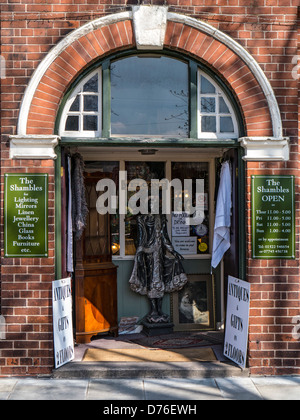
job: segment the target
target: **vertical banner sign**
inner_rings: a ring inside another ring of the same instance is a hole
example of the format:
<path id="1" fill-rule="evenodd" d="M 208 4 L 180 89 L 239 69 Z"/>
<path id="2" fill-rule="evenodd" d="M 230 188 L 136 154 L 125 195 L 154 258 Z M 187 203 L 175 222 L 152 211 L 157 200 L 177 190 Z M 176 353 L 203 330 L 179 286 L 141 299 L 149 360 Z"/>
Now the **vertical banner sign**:
<path id="1" fill-rule="evenodd" d="M 224 355 L 231 360 L 244 369 L 246 366 L 246 361 L 248 341 L 249 312 L 250 306 L 250 284 L 236 278 L 229 276 L 228 281 L 228 292 L 227 311 L 226 324 L 224 348 Z"/>
<path id="2" fill-rule="evenodd" d="M 295 259 L 295 176 L 252 176 L 252 255 L 253 259 Z"/>
<path id="3" fill-rule="evenodd" d="M 53 307 L 53 322 L 54 342 L 54 346 L 55 368 L 59 368 L 70 361 L 74 359 L 73 323 L 72 322 L 72 305 L 71 282 L 70 278 L 54 281 L 52 283 Z"/>
<path id="4" fill-rule="evenodd" d="M 5 192 L 4 215 L 5 230 L 4 235 L 4 251 L 5 257 L 48 257 L 48 174 L 5 174 Z"/>

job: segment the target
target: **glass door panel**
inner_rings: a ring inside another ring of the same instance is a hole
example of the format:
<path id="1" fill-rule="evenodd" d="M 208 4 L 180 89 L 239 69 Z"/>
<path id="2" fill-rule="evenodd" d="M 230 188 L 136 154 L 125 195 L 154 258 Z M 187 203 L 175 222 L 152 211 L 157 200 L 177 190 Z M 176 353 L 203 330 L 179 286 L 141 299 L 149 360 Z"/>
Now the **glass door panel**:
<path id="1" fill-rule="evenodd" d="M 151 195 L 151 180 L 161 180 L 165 178 L 165 162 L 125 162 L 125 170 L 127 171 L 127 175 L 128 185 L 132 181 L 136 179 L 140 179 L 146 182 L 148 187 L 148 197 L 152 196 Z M 134 213 L 129 204 L 127 208 L 127 213 L 125 217 L 125 256 L 134 256 L 136 253 L 137 225 L 137 215 L 133 214 Z M 130 198 L 134 196 L 138 192 L 139 186 L 136 191 L 128 191 L 128 203 L 130 203 Z M 141 204 L 137 202 L 137 207 Z"/>
<path id="2" fill-rule="evenodd" d="M 210 253 L 210 247 L 209 212 L 209 162 L 172 162 L 171 167 L 172 180 L 179 179 L 182 185 L 181 197 L 182 201 L 183 215 L 173 212 L 172 217 L 172 239 L 173 245 L 178 252 L 184 256 L 187 255 L 205 255 Z M 184 211 L 189 211 L 189 209 L 184 208 L 184 200 L 187 197 L 195 208 L 196 204 L 196 180 L 204 180 L 204 197 L 202 198 L 204 210 L 204 218 L 202 222 L 195 225 L 188 225 L 184 223 L 185 215 Z M 193 189 L 192 198 L 188 197 L 189 191 L 185 189 L 185 180 L 192 180 Z M 172 202 L 174 205 L 174 190 L 173 192 Z"/>

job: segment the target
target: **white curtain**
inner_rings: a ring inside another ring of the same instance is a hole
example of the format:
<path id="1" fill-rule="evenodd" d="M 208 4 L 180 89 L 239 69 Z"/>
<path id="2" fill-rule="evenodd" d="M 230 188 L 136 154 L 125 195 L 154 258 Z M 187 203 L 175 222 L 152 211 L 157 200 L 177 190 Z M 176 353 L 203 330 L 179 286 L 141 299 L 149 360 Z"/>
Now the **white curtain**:
<path id="1" fill-rule="evenodd" d="M 230 164 L 227 161 L 222 164 L 220 179 L 220 183 L 217 200 L 216 211 L 216 216 L 214 230 L 213 250 L 211 267 L 215 268 L 218 266 L 227 250 L 230 248 L 230 234 L 231 220 L 232 198 L 232 185 Z"/>

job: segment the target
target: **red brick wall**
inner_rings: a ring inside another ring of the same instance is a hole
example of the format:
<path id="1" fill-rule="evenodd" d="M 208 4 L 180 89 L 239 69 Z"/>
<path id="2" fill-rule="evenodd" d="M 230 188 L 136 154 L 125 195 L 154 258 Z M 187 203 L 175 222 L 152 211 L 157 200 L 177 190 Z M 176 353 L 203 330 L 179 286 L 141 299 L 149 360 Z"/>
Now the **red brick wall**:
<path id="1" fill-rule="evenodd" d="M 28 119 L 27 134 L 53 134 L 57 112 L 61 101 L 68 85 L 77 77 L 79 72 L 90 65 L 93 61 L 117 50 L 128 49 L 133 47 L 135 43 L 133 35 L 132 21 L 123 21 L 96 30 L 86 35 L 75 41 L 62 52 L 49 67 L 42 78 L 32 101 Z M 47 115 L 47 121 L 45 121 L 45 115 Z"/>
<path id="2" fill-rule="evenodd" d="M 247 163 L 247 203 L 248 211 L 247 215 L 248 225 L 247 241 L 248 245 L 247 260 L 247 274 L 248 280 L 252 285 L 252 301 L 250 315 L 249 354 L 249 364 L 252 374 L 278 375 L 283 374 L 300 374 L 300 344 L 299 339 L 293 337 L 293 318 L 300 315 L 299 241 L 299 147 L 298 143 L 299 133 L 298 109 L 299 95 L 299 80 L 295 80 L 292 76 L 292 72 L 295 66 L 292 59 L 300 52 L 299 45 L 299 21 L 298 23 L 298 53 L 297 49 L 297 24 L 289 30 L 287 25 L 268 27 L 273 32 L 263 31 L 252 40 L 247 41 L 246 45 L 256 46 L 252 52 L 255 57 L 262 65 L 274 89 L 281 113 L 283 122 L 284 136 L 289 136 L 291 140 L 291 148 L 290 161 L 285 163 Z M 252 174 L 288 175 L 296 175 L 296 200 L 297 252 L 295 261 L 281 260 L 270 261 L 251 260 L 251 253 L 250 178 Z M 270 55 L 266 49 L 264 58 L 259 57 L 255 51 L 262 51 L 270 46 Z M 287 19 L 284 11 L 292 13 L 291 7 L 287 9 L 282 7 L 283 17 Z M 286 6 L 293 6 L 292 2 L 287 2 Z M 298 13 L 294 7 L 295 18 Z M 285 6 L 280 0 L 280 6 Z M 274 30 L 278 27 L 278 33 Z"/>
<path id="3" fill-rule="evenodd" d="M 55 192 L 54 169 L 54 161 L 26 160 L 9 160 L 7 151 L 2 151 L 2 173 L 49 173 L 48 188 L 48 236 L 49 258 L 3 258 L 3 245 L 1 247 L 1 312 L 6 321 L 6 340 L 0 341 L 0 375 L 36 375 L 49 373 L 53 367 L 52 304 L 52 282 L 55 278 L 55 222 L 54 218 L 55 214 L 54 196 Z M 1 189 L 1 203 L 3 203 L 3 183 Z M 1 226 L 3 226 L 3 218 L 1 213 Z M 3 244 L 3 236 L 0 237 Z"/>
<path id="4" fill-rule="evenodd" d="M 200 0 L 171 0 L 166 2 L 172 11 L 203 20 L 228 34 L 248 50 L 259 63 L 270 81 L 280 107 L 285 135 L 291 137 L 291 160 L 285 163 L 247 163 L 247 279 L 251 282 L 253 291 L 250 319 L 249 365 L 253 374 L 275 374 L 300 373 L 300 342 L 292 337 L 292 318 L 300 314 L 299 246 L 299 193 L 298 122 L 299 82 L 292 77 L 293 57 L 300 53 L 300 41 L 298 15 L 298 0 Z M 51 282 L 54 278 L 54 163 L 50 161 L 9 160 L 9 135 L 16 134 L 18 114 L 24 91 L 35 69 L 50 50 L 71 31 L 96 18 L 124 10 L 139 1 L 121 0 L 116 5 L 114 0 L 57 0 L 47 4 L 37 0 L 3 0 L 1 7 L 1 54 L 6 60 L 8 74 L 1 87 L 1 147 L 2 151 L 1 204 L 3 209 L 3 173 L 8 172 L 46 172 L 50 174 L 49 197 L 49 259 L 3 259 L 3 212 L 1 217 L 1 310 L 8 323 L 7 341 L 0 341 L 0 375 L 26 375 L 49 373 L 53 367 L 51 295 Z M 250 175 L 261 174 L 292 174 L 296 175 L 297 195 L 297 261 L 251 261 L 250 202 Z M 270 135 L 270 120 L 265 100 L 246 68 L 234 68 L 234 55 L 216 42 L 181 25 L 169 23 L 165 47 L 185 51 L 206 61 L 219 72 L 236 91 L 236 95 L 242 107 L 248 133 L 254 135 Z M 57 83 L 53 91 L 40 87 L 31 108 L 29 126 L 33 133 L 45 128 L 47 133 L 53 133 L 54 118 L 61 98 L 68 84 L 76 77 L 76 73 L 96 57 L 96 52 L 108 54 L 110 50 L 129 48 L 134 42 L 128 23 L 126 38 L 121 35 L 120 25 L 117 32 L 110 28 L 111 41 L 101 46 L 100 37 L 87 36 L 82 45 L 76 44 L 75 51 L 84 58 L 80 68 L 75 67 L 73 72 L 65 64 L 72 54 L 61 56 L 57 65 L 64 68 L 65 83 L 59 76 L 57 68 L 50 68 L 48 76 Z M 198 47 L 200 38 L 216 49 L 211 54 Z M 85 49 L 91 45 L 93 52 L 88 59 L 80 46 Z M 46 123 L 41 125 L 39 118 L 41 114 L 47 116 Z M 150 0 L 143 3 L 164 4 L 164 1 Z M 221 52 L 224 61 L 219 61 L 217 51 Z"/>

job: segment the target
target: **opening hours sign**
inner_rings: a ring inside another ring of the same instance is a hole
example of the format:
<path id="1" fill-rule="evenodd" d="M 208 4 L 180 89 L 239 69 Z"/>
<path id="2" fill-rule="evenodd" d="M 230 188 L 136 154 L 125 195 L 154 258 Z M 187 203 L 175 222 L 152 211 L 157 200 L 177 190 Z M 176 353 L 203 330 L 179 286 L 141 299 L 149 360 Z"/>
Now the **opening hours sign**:
<path id="1" fill-rule="evenodd" d="M 252 255 L 253 259 L 295 259 L 295 176 L 276 176 L 256 175 L 252 177 Z"/>

